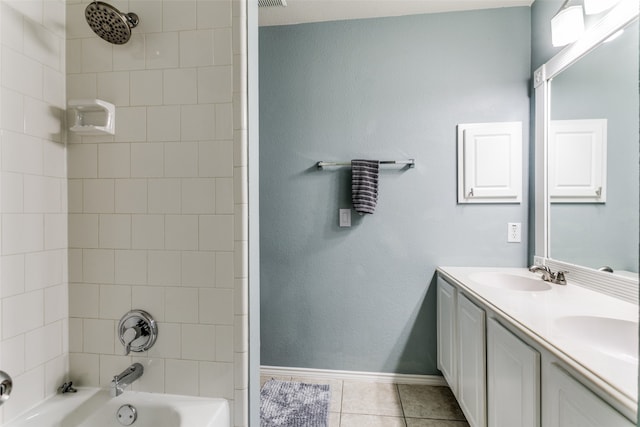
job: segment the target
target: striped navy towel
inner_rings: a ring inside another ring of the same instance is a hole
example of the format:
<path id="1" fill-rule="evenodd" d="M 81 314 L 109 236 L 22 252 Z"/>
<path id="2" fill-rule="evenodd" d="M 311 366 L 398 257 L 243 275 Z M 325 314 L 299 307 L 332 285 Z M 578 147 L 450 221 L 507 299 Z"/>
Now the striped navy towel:
<path id="1" fill-rule="evenodd" d="M 364 160 L 358 159 L 351 161 L 352 173 L 352 202 L 355 209 L 358 213 L 364 213 L 373 214 L 375 209 L 378 197 L 378 183 L 379 161 L 375 160 Z"/>

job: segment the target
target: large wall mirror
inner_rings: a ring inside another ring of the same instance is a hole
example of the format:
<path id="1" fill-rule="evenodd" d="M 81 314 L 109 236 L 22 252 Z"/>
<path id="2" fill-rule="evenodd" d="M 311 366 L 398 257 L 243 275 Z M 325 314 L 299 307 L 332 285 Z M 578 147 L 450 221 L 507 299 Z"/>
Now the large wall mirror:
<path id="1" fill-rule="evenodd" d="M 582 39 L 563 50 L 535 73 L 536 99 L 536 255 L 550 259 L 595 270 L 602 269 L 615 276 L 638 280 L 640 191 L 639 136 L 638 50 L 638 2 L 623 0 L 620 4 L 589 30 Z"/>

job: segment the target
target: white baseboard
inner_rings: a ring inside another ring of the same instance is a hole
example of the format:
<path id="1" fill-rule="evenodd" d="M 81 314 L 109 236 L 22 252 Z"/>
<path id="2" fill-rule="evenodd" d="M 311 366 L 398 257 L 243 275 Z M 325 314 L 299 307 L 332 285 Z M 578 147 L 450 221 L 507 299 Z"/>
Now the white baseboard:
<path id="1" fill-rule="evenodd" d="M 323 379 L 332 379 L 373 382 L 438 386 L 447 386 L 447 384 L 442 376 L 430 375 L 420 375 L 370 372 L 334 370 L 314 369 L 285 367 L 265 366 L 261 366 L 261 376 L 314 378 Z"/>

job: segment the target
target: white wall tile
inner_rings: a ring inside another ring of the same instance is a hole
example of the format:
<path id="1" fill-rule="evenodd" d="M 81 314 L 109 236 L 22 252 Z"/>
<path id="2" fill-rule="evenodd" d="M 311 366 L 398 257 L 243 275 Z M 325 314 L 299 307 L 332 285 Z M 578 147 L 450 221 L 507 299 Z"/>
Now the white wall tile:
<path id="1" fill-rule="evenodd" d="M 209 28 L 232 27 L 232 10 L 231 1 L 221 1 L 201 0 L 197 0 L 197 27 L 200 29 L 205 28 Z"/>
<path id="2" fill-rule="evenodd" d="M 220 397 L 230 399 L 234 399 L 234 371 L 232 363 L 204 362 L 200 362 L 200 386 L 199 395 L 205 397 Z"/>
<path id="3" fill-rule="evenodd" d="M 182 324 L 182 359 L 208 361 L 215 360 L 215 355 L 216 331 L 215 326 L 205 325 Z"/>
<path id="4" fill-rule="evenodd" d="M 146 107 L 117 107 L 116 112 L 117 122 L 115 140 L 117 142 L 139 142 L 146 141 Z"/>
<path id="5" fill-rule="evenodd" d="M 34 291 L 2 299 L 2 335 L 3 339 L 9 338 L 43 326 L 44 316 L 44 304 L 42 291 Z"/>
<path id="6" fill-rule="evenodd" d="M 38 328 L 25 334 L 25 369 L 30 370 L 62 354 L 62 322 L 58 321 L 40 328 Z"/>
<path id="7" fill-rule="evenodd" d="M 129 41 L 125 44 L 114 47 L 113 54 L 113 71 L 124 70 L 140 70 L 146 67 L 145 35 L 141 34 L 134 30 Z M 140 25 L 144 25 L 147 21 L 147 16 L 143 15 L 138 16 L 145 16 Z M 146 0 L 142 0 L 147 3 L 157 3 Z"/>
<path id="8" fill-rule="evenodd" d="M 232 178 L 216 178 L 216 213 L 221 214 L 233 214 L 235 209 L 234 204 L 234 183 Z"/>
<path id="9" fill-rule="evenodd" d="M 97 144 L 69 144 L 67 149 L 68 155 L 68 178 L 97 178 L 98 174 L 98 148 Z"/>
<path id="10" fill-rule="evenodd" d="M 164 215 L 132 215 L 132 249 L 164 249 Z"/>
<path id="11" fill-rule="evenodd" d="M 213 287 L 215 284 L 215 252 L 210 252 L 186 251 L 182 253 L 182 284 L 185 286 L 209 286 Z"/>
<path id="12" fill-rule="evenodd" d="M 83 187 L 83 209 L 85 213 L 114 213 L 114 179 L 93 179 L 91 180 L 85 180 Z"/>
<path id="13" fill-rule="evenodd" d="M 233 61 L 232 42 L 232 33 L 231 28 L 219 28 L 214 30 L 214 65 L 232 65 Z"/>
<path id="14" fill-rule="evenodd" d="M 198 142 L 171 142 L 169 143 L 165 143 L 165 164 L 164 175 L 167 177 L 194 177 L 198 176 Z"/>
<path id="15" fill-rule="evenodd" d="M 232 102 L 232 96 L 233 70 L 231 66 L 215 66 L 213 67 L 206 67 L 198 68 L 198 74 L 197 78 L 198 84 L 198 102 L 203 103 L 228 103 Z"/>
<path id="16" fill-rule="evenodd" d="M 44 288 L 62 283 L 62 255 L 60 251 L 46 251 L 42 252 L 29 253 L 25 255 L 25 291 L 30 291 Z"/>
<path id="17" fill-rule="evenodd" d="M 59 38 L 64 39 L 65 35 L 65 1 L 45 1 L 43 5 L 43 25 Z"/>
<path id="18" fill-rule="evenodd" d="M 199 219 L 199 246 L 200 250 L 207 250 L 226 251 L 233 250 L 234 246 L 234 237 L 233 232 L 234 228 L 232 215 L 202 215 Z"/>
<path id="19" fill-rule="evenodd" d="M 163 144 L 145 143 L 136 143 L 131 145 L 131 177 L 162 177 L 164 172 L 164 149 Z"/>
<path id="20" fill-rule="evenodd" d="M 68 251 L 69 273 L 69 283 L 77 283 L 82 282 L 82 249 L 74 249 L 70 248 Z"/>
<path id="21" fill-rule="evenodd" d="M 115 338 L 115 331 L 114 320 L 94 319 L 84 319 L 83 324 L 83 349 L 84 353 L 114 354 Z"/>
<path id="22" fill-rule="evenodd" d="M 180 250 L 198 250 L 198 217 L 195 215 L 167 215 L 165 219 L 165 246 L 167 249 Z"/>
<path id="23" fill-rule="evenodd" d="M 163 359 L 153 359 L 133 356 L 132 360 L 133 362 L 142 364 L 144 368 L 144 375 L 132 384 L 131 389 L 137 391 L 141 391 L 155 393 L 161 393 L 165 392 L 164 386 L 165 376 L 165 363 Z M 171 389 L 166 392 L 172 393 Z"/>
<path id="24" fill-rule="evenodd" d="M 203 105 L 185 105 L 181 107 L 180 120 L 180 133 L 182 141 L 191 141 L 210 140 L 214 138 L 216 134 L 216 129 L 217 119 L 215 119 L 215 106 L 211 104 L 205 104 Z"/>
<path id="25" fill-rule="evenodd" d="M 105 319 L 119 320 L 123 315 L 131 310 L 131 286 L 102 285 L 100 289 L 99 312 L 100 318 Z"/>
<path id="26" fill-rule="evenodd" d="M 139 23 L 137 30 L 142 33 L 157 33 L 162 32 L 163 16 L 163 2 L 159 1 L 139 0 L 129 0 L 130 10 L 136 13 L 140 16 L 144 16 L 144 20 Z"/>
<path id="27" fill-rule="evenodd" d="M 90 74 L 71 74 L 67 75 L 67 99 L 92 99 L 97 98 L 97 75 L 89 73 Z"/>
<path id="28" fill-rule="evenodd" d="M 162 105 L 163 99 L 163 70 L 143 70 L 141 71 L 131 71 L 131 105 L 142 105 L 146 106 L 157 105 Z"/>
<path id="29" fill-rule="evenodd" d="M 135 308 L 144 310 L 151 314 L 152 317 L 158 322 L 164 322 L 164 307 L 165 305 L 164 292 L 154 287 L 144 286 L 133 286 L 131 296 L 131 305 Z M 165 331 L 163 329 L 163 339 L 168 339 L 165 335 Z"/>
<path id="30" fill-rule="evenodd" d="M 103 214 L 99 216 L 99 247 L 102 248 L 123 249 L 127 249 L 131 247 L 131 219 L 130 215 L 113 214 Z"/>
<path id="31" fill-rule="evenodd" d="M 85 249 L 83 252 L 83 280 L 88 283 L 101 283 L 103 284 L 114 283 L 114 251 L 109 249 Z"/>
<path id="32" fill-rule="evenodd" d="M 115 213 L 147 213 L 147 179 L 115 179 Z"/>
<path id="33" fill-rule="evenodd" d="M 88 386 L 95 387 L 99 386 L 99 355 L 95 354 L 79 353 L 71 353 L 69 356 L 69 363 L 71 367 L 70 379 L 79 386 Z"/>
<path id="34" fill-rule="evenodd" d="M 115 253 L 115 265 L 116 263 L 115 279 L 116 283 L 120 284 L 141 285 L 147 283 L 147 255 L 146 251 L 133 251 L 117 250 Z"/>
<path id="35" fill-rule="evenodd" d="M 48 103 L 48 104 L 64 110 L 66 107 L 65 101 L 66 97 L 65 92 L 65 86 L 66 78 L 64 74 L 60 72 L 47 67 L 45 67 L 43 71 L 44 72 L 43 95 L 43 100 Z"/>
<path id="36" fill-rule="evenodd" d="M 199 165 L 198 169 L 200 177 L 233 177 L 233 141 L 207 141 L 199 143 Z"/>
<path id="37" fill-rule="evenodd" d="M 196 28 L 196 4 L 195 0 L 163 0 L 163 31 L 173 31 L 190 30 Z"/>
<path id="38" fill-rule="evenodd" d="M 4 256 L 0 257 L 0 263 L 2 266 L 1 271 L 0 294 L 4 298 L 23 293 L 25 288 L 25 255 L 21 254 L 16 255 Z"/>
<path id="39" fill-rule="evenodd" d="M 33 252 L 44 250 L 44 226 L 43 215 L 39 214 L 4 214 L 2 217 L 2 254 L 5 255 L 18 253 Z"/>
<path id="40" fill-rule="evenodd" d="M 232 252 L 216 252 L 216 287 L 221 288 L 234 289 L 234 270 L 233 268 L 234 256 Z"/>
<path id="41" fill-rule="evenodd" d="M 49 287 L 44 290 L 44 320 L 45 324 L 63 320 L 68 317 L 69 307 L 68 287 L 65 283 L 60 285 Z"/>
<path id="42" fill-rule="evenodd" d="M 180 32 L 180 67 L 209 66 L 214 64 L 214 30 L 199 30 L 195 31 L 184 31 Z"/>
<path id="43" fill-rule="evenodd" d="M 43 167 L 43 174 L 46 176 L 60 178 L 66 182 L 67 175 L 66 162 L 67 155 L 66 150 L 66 144 L 45 140 L 43 143 L 43 152 L 44 156 Z"/>
<path id="44" fill-rule="evenodd" d="M 5 2 L 0 5 L 2 9 L 0 12 L 0 36 L 2 40 L 2 43 L 14 50 L 20 52 L 23 50 L 24 31 L 23 18 L 19 12 Z"/>
<path id="45" fill-rule="evenodd" d="M 42 365 L 20 375 L 12 377 L 14 384 L 20 384 L 22 387 L 14 387 L 11 396 L 12 405 L 6 405 L 4 414 L 5 419 L 10 419 L 15 417 L 22 412 L 32 407 L 44 399 L 44 366 Z"/>
<path id="46" fill-rule="evenodd" d="M 93 37 L 82 40 L 82 70 L 84 73 L 113 71 L 113 45 L 105 41 L 98 37 Z"/>
<path id="47" fill-rule="evenodd" d="M 173 359 L 179 359 L 181 356 L 181 324 L 173 323 L 164 323 L 160 322 L 158 326 L 158 330 L 161 331 L 155 345 L 148 352 L 149 357 Z"/>
<path id="48" fill-rule="evenodd" d="M 198 323 L 198 289 L 192 288 L 176 288 L 170 287 L 165 289 L 165 297 L 166 301 L 165 312 L 165 318 L 167 322 L 186 323 Z"/>
<path id="49" fill-rule="evenodd" d="M 180 113 L 180 107 L 176 106 L 159 106 L 157 107 L 149 107 L 147 113 L 147 137 L 149 141 L 165 141 L 167 142 L 180 140 L 180 130 L 181 132 L 180 122 L 181 118 Z"/>
<path id="50" fill-rule="evenodd" d="M 196 178 L 192 179 L 184 179 L 181 181 L 182 189 L 182 214 L 212 214 L 216 212 L 216 202 L 217 198 L 216 187 L 216 180 L 211 178 Z"/>
<path id="51" fill-rule="evenodd" d="M 146 34 L 145 54 L 146 58 L 146 68 L 152 69 L 175 68 L 179 66 L 179 32 L 169 32 L 163 33 Z"/>
<path id="52" fill-rule="evenodd" d="M 99 73 L 97 76 L 97 88 L 98 98 L 109 102 L 117 106 L 128 106 L 130 102 L 129 72 L 117 71 L 115 72 L 109 72 Z"/>
<path id="53" fill-rule="evenodd" d="M 90 28 L 87 24 L 84 15 L 86 4 L 73 4 L 73 2 L 67 2 L 66 9 L 66 29 L 67 37 L 72 39 L 77 38 L 94 36 Z"/>
<path id="54" fill-rule="evenodd" d="M 68 228 L 67 215 L 63 213 L 57 214 L 44 214 L 44 250 L 63 249 L 68 248 Z"/>
<path id="55" fill-rule="evenodd" d="M 0 182 L 2 190 L 1 193 L 1 198 L 3 213 L 16 213 L 23 212 L 24 195 L 23 186 L 23 174 L 7 172 L 3 172 L 1 175 Z"/>
<path id="56" fill-rule="evenodd" d="M 57 388 L 68 379 L 68 354 L 65 353 L 45 363 L 45 393 L 46 397 L 50 397 L 58 393 Z"/>
<path id="57" fill-rule="evenodd" d="M 226 104 L 216 104 L 215 109 L 215 119 L 216 123 L 215 126 L 216 130 L 215 134 L 215 138 L 219 140 L 225 140 L 223 139 L 232 140 L 233 138 L 233 106 L 230 102 Z"/>
<path id="58" fill-rule="evenodd" d="M 180 179 L 151 179 L 148 183 L 148 213 L 180 213 L 181 195 Z"/>
<path id="59" fill-rule="evenodd" d="M 69 284 L 69 315 L 72 317 L 81 317 L 85 318 L 90 317 L 98 317 L 99 313 L 99 286 L 97 285 L 83 283 L 81 284 Z"/>
<path id="60" fill-rule="evenodd" d="M 234 322 L 234 311 L 233 290 L 229 289 L 203 289 L 199 289 L 199 309 L 200 315 L 199 317 L 200 323 L 206 324 L 227 325 L 233 326 Z"/>
<path id="61" fill-rule="evenodd" d="M 66 59 L 65 64 L 67 74 L 82 73 L 82 40 L 78 39 L 66 39 Z"/>
<path id="62" fill-rule="evenodd" d="M 218 326 L 216 326 L 216 349 L 215 360 L 221 362 L 234 362 L 234 326 Z"/>
<path id="63" fill-rule="evenodd" d="M 69 318 L 69 352 L 73 353 L 82 352 L 83 346 L 83 319 L 77 318 Z"/>
<path id="64" fill-rule="evenodd" d="M 165 105 L 180 104 L 196 104 L 198 101 L 198 87 L 199 82 L 197 76 L 197 72 L 195 68 L 183 68 L 179 69 L 172 69 L 164 70 L 163 75 L 163 102 Z"/>
<path id="65" fill-rule="evenodd" d="M 43 95 L 43 65 L 36 61 L 10 49 L 2 47 L 1 52 L 1 73 L 0 77 L 3 86 L 19 91 L 19 92 L 34 98 L 41 99 Z"/>
<path id="66" fill-rule="evenodd" d="M 148 251 L 148 284 L 153 285 L 176 285 L 180 284 L 181 278 L 181 253 L 178 251 Z"/>
<path id="67" fill-rule="evenodd" d="M 12 376 L 19 375 L 25 371 L 25 335 L 21 334 L 14 337 L 2 341 L 1 346 L 1 353 L 3 369 L 6 372 L 10 372 Z"/>
<path id="68" fill-rule="evenodd" d="M 199 380 L 199 375 L 198 362 L 185 360 L 165 359 L 165 390 L 169 390 L 174 394 L 198 396 Z"/>
<path id="69" fill-rule="evenodd" d="M 75 248 L 98 248 L 99 238 L 99 218 L 98 214 L 69 214 L 69 246 Z"/>
<path id="70" fill-rule="evenodd" d="M 63 115 L 60 110 L 53 108 L 48 104 L 42 101 L 34 99 L 30 97 L 26 97 L 24 106 L 25 112 L 25 132 L 26 134 L 46 139 L 51 139 L 55 141 L 62 141 L 63 128 L 62 130 Z"/>
<path id="71" fill-rule="evenodd" d="M 15 133 L 8 131 L 3 131 L 1 153 L 2 157 L 1 162 L 3 171 L 8 171 L 42 175 L 43 170 L 43 144 L 41 139 L 32 136 Z"/>
<path id="72" fill-rule="evenodd" d="M 128 178 L 130 175 L 130 144 L 122 143 L 111 143 L 107 144 L 98 144 L 98 176 L 101 178 Z"/>
<path id="73" fill-rule="evenodd" d="M 4 87 L 0 89 L 0 106 L 2 113 L 2 127 L 4 129 L 16 132 L 24 132 L 25 121 L 24 118 L 24 95 L 16 91 Z"/>

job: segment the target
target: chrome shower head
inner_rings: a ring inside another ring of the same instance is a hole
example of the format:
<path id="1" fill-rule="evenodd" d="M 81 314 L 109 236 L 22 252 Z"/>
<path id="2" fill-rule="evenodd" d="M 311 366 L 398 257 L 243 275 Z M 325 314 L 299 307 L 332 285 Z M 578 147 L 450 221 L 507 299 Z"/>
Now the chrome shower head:
<path id="1" fill-rule="evenodd" d="M 103 39 L 113 44 L 124 44 L 131 38 L 131 29 L 137 26 L 139 22 L 138 16 L 134 13 L 122 13 L 112 6 L 106 3 L 98 1 L 94 1 L 87 6 L 85 10 L 85 17 L 89 25 L 94 32 Z"/>

